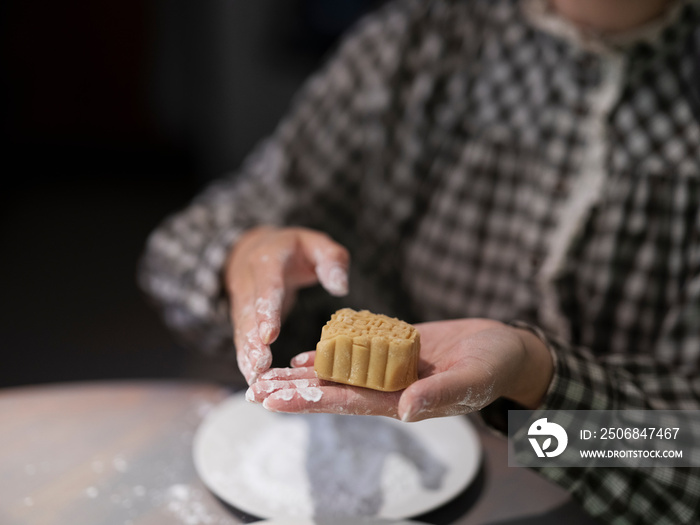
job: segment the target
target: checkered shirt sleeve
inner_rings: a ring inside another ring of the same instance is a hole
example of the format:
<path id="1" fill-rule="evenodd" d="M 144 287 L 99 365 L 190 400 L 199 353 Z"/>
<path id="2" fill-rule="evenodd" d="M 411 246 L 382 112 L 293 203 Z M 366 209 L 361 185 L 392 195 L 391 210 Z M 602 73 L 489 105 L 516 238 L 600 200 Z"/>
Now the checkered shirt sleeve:
<path id="1" fill-rule="evenodd" d="M 543 410 L 615 410 L 638 409 L 700 410 L 700 378 L 695 374 L 681 374 L 671 365 L 661 363 L 652 356 L 596 356 L 587 348 L 573 346 L 569 343 L 547 335 L 537 327 L 514 321 L 514 325 L 531 330 L 547 344 L 555 357 L 556 371 L 545 399 L 539 408 Z M 670 468 L 588 468 L 540 467 L 534 469 L 551 481 L 566 488 L 588 513 L 605 523 L 624 524 L 693 524 L 698 522 L 700 497 L 700 469 L 696 467 Z M 660 344 L 677 348 L 687 344 L 699 344 L 697 325 L 700 312 L 699 276 L 688 288 L 693 290 L 694 298 L 671 314 L 667 332 Z M 481 412 L 485 421 L 504 431 L 503 423 L 507 418 L 503 410 L 523 408 L 511 403 L 499 401 Z"/>
<path id="2" fill-rule="evenodd" d="M 529 327 L 547 343 L 555 359 L 555 374 L 542 408 L 565 409 L 700 409 L 700 92 L 697 81 L 700 68 L 700 10 L 696 1 L 680 1 L 660 22 L 630 43 L 572 38 L 570 28 L 559 29 L 540 0 L 398 0 L 361 22 L 319 73 L 308 82 L 274 135 L 258 147 L 238 173 L 211 185 L 185 209 L 166 220 L 150 237 L 139 275 L 142 287 L 158 302 L 168 324 L 204 349 L 232 349 L 228 304 L 220 275 L 228 253 L 242 232 L 257 224 L 298 225 L 324 230 L 349 249 L 353 258 L 349 304 L 417 321 L 484 316 Z M 590 514 L 610 523 L 697 524 L 700 505 L 699 469 L 598 469 L 540 469 L 541 474 L 568 489 Z"/>

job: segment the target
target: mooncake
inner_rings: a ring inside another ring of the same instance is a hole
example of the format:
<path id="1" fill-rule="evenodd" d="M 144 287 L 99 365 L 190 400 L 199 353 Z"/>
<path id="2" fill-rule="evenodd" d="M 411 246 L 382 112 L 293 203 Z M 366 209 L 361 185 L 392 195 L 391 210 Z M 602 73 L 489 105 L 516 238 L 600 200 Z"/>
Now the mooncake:
<path id="1" fill-rule="evenodd" d="M 401 320 L 363 310 L 359 312 L 346 307 L 334 313 L 322 329 L 321 337 L 316 347 L 315 370 L 317 376 L 321 379 L 383 391 L 395 391 L 403 389 L 418 379 L 417 375 L 420 346 L 419 332 L 411 325 Z"/>

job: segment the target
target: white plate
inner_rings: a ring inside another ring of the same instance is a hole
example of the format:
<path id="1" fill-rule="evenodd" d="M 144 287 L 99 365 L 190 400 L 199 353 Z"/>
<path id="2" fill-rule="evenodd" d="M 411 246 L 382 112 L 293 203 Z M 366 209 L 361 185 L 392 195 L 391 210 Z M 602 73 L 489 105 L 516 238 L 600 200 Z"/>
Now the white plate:
<path id="1" fill-rule="evenodd" d="M 358 516 L 396 520 L 423 514 L 449 501 L 466 488 L 477 474 L 482 450 L 476 431 L 467 419 L 459 417 L 433 419 L 415 423 L 405 423 L 382 417 L 317 414 L 295 415 L 270 413 L 260 405 L 248 403 L 241 393 L 231 397 L 210 412 L 199 428 L 194 440 L 194 464 L 203 482 L 221 499 L 244 512 L 262 518 L 304 518 L 338 516 Z"/>

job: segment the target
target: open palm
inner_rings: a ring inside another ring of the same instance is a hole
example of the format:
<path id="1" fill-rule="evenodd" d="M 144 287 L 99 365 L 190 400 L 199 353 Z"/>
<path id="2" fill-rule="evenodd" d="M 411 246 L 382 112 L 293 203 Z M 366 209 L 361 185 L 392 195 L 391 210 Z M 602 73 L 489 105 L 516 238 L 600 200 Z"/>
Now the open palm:
<path id="1" fill-rule="evenodd" d="M 513 328 L 496 321 L 481 319 L 464 319 L 417 324 L 421 337 L 421 349 L 418 380 L 403 391 L 384 392 L 317 379 L 313 369 L 314 352 L 301 353 L 292 360 L 293 367 L 272 369 L 261 376 L 259 381 L 252 385 L 247 394 L 249 401 L 261 402 L 268 410 L 284 412 L 321 412 L 388 416 L 408 421 L 415 421 L 427 418 L 463 414 L 482 408 L 499 396 L 507 396 L 517 389 L 519 376 L 526 354 L 522 338 Z"/>

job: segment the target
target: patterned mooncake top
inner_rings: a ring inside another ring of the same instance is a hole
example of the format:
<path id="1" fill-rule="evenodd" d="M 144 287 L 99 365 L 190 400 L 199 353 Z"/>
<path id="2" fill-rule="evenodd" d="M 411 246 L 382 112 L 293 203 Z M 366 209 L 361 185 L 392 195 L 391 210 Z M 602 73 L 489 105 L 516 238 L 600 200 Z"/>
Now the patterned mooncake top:
<path id="1" fill-rule="evenodd" d="M 356 311 L 349 308 L 344 308 L 334 313 L 328 323 L 322 328 L 321 340 L 328 340 L 343 335 L 353 338 L 365 336 L 370 338 L 378 336 L 391 340 L 396 339 L 411 340 L 416 338 L 417 331 L 413 326 L 403 321 L 380 314 L 375 314 L 366 310 Z"/>

